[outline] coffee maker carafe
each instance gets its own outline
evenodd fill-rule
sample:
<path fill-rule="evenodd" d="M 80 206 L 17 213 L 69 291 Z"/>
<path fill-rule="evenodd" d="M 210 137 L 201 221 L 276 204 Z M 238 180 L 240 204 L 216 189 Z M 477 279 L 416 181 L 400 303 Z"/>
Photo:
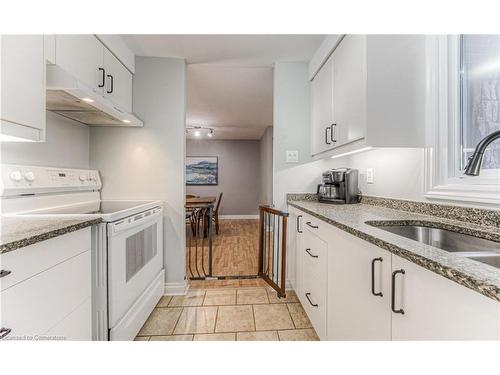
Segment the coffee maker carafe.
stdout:
<path fill-rule="evenodd" d="M 327 171 L 322 174 L 323 183 L 318 186 L 317 190 L 318 200 L 322 202 L 341 204 L 348 204 L 359 203 L 361 199 L 361 194 L 358 187 L 358 170 L 347 168 L 339 168 Z"/>

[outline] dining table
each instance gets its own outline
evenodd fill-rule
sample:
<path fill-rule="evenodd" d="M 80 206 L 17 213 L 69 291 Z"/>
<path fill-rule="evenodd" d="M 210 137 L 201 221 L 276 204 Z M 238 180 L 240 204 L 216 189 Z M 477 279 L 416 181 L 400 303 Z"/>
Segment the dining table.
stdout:
<path fill-rule="evenodd" d="M 201 197 L 196 197 L 186 198 L 186 207 L 191 207 L 195 206 L 206 205 L 215 203 L 217 198 L 214 196 L 199 196 Z"/>

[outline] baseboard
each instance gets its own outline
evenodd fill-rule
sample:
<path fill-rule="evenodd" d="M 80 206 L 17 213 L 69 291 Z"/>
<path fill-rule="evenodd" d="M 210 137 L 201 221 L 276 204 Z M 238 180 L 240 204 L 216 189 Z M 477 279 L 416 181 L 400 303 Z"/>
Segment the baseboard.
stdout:
<path fill-rule="evenodd" d="M 189 285 L 186 280 L 182 282 L 166 283 L 165 282 L 164 291 L 164 295 L 186 295 L 189 288 Z"/>
<path fill-rule="evenodd" d="M 235 220 L 242 219 L 258 219 L 259 217 L 259 215 L 255 214 L 257 215 L 219 215 L 219 218 L 222 219 L 237 219 Z"/>

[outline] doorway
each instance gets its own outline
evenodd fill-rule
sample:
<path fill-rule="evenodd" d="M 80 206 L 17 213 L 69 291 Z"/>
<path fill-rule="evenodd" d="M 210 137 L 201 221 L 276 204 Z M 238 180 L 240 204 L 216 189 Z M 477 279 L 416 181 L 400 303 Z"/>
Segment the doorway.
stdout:
<path fill-rule="evenodd" d="M 199 64 L 189 64 L 187 70 L 186 162 L 186 275 L 190 280 L 219 279 L 250 279 L 259 277 L 259 206 L 272 204 L 272 168 L 273 164 L 272 139 L 272 85 L 273 73 L 270 67 L 233 67 Z"/>

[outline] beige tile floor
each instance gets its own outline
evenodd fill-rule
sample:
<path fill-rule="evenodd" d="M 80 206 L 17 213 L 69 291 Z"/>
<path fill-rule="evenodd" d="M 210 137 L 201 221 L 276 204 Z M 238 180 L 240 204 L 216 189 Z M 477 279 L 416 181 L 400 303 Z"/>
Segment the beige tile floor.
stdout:
<path fill-rule="evenodd" d="M 186 296 L 164 296 L 160 301 L 136 337 L 136 341 L 315 341 L 319 340 L 305 312 L 293 291 L 287 292 L 287 299 L 278 299 L 276 293 L 271 287 L 259 287 L 213 287 L 206 289 L 191 289 Z"/>

